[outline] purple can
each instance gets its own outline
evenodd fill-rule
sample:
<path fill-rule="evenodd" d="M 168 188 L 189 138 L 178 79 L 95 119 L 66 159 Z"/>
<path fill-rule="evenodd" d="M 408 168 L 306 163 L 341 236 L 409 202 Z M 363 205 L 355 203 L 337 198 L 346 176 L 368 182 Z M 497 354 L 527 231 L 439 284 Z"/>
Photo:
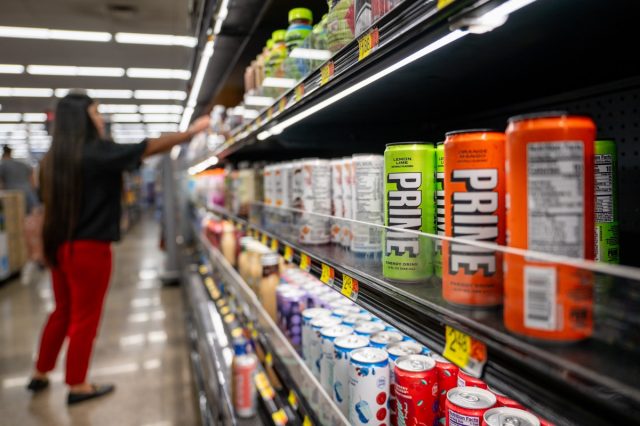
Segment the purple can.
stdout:
<path fill-rule="evenodd" d="M 306 308 L 306 292 L 296 289 L 280 292 L 280 303 L 278 306 L 279 319 L 280 327 L 291 343 L 297 350 L 301 350 L 302 340 L 302 313 Z"/>

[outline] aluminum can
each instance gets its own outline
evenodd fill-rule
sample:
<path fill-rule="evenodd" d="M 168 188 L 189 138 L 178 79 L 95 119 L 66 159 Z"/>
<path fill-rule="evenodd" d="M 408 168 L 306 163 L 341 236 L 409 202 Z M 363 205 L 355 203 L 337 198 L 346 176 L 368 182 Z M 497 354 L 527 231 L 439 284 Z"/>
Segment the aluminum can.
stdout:
<path fill-rule="evenodd" d="M 372 320 L 372 316 L 370 314 L 360 312 L 362 313 L 357 313 L 351 314 L 342 318 L 342 323 L 349 326 L 355 327 L 356 324 L 362 322 L 368 322 Z"/>
<path fill-rule="evenodd" d="M 292 184 L 291 175 L 293 167 L 291 163 L 282 163 L 276 172 L 280 171 L 279 172 L 279 177 L 277 172 L 275 177 L 280 179 L 276 181 L 276 187 L 278 188 L 276 192 L 277 195 L 276 200 L 276 207 L 284 207 L 286 208 L 291 207 L 292 188 Z"/>
<path fill-rule="evenodd" d="M 396 331 L 387 331 L 385 325 L 385 330 L 376 332 L 370 335 L 370 342 L 372 347 L 380 348 L 384 349 L 388 344 L 393 343 L 400 342 L 404 340 L 404 336 L 400 333 Z"/>
<path fill-rule="evenodd" d="M 620 263 L 618 209 L 617 202 L 618 198 L 617 191 L 617 152 L 615 140 L 597 140 L 594 147 L 595 157 L 595 217 L 595 261 L 614 264 Z"/>
<path fill-rule="evenodd" d="M 353 0 L 354 7 L 355 25 L 355 35 L 356 37 L 363 33 L 367 28 L 371 26 L 372 22 L 372 0 Z"/>
<path fill-rule="evenodd" d="M 383 16 L 392 10 L 397 4 L 401 2 L 401 0 L 371 0 L 372 12 L 372 22 L 375 22 Z"/>
<path fill-rule="evenodd" d="M 485 389 L 489 389 L 486 383 L 480 379 L 472 376 L 468 374 L 462 370 L 459 370 L 457 377 L 457 387 L 475 387 Z"/>
<path fill-rule="evenodd" d="M 263 198 L 264 200 L 264 204 L 268 206 L 273 206 L 275 202 L 274 191 L 274 180 L 273 165 L 268 165 L 264 167 L 263 174 L 263 190 L 264 194 Z"/>
<path fill-rule="evenodd" d="M 515 408 L 524 410 L 524 408 L 521 404 L 514 400 L 508 397 L 504 394 L 488 386 L 487 389 L 493 393 L 496 397 L 497 401 L 496 407 L 504 407 Z"/>
<path fill-rule="evenodd" d="M 344 219 L 354 219 L 353 200 L 354 183 L 353 166 L 353 162 L 351 157 L 344 157 L 342 163 L 342 187 L 343 207 Z M 341 238 L 340 238 L 342 246 L 350 248 L 351 244 L 351 229 L 350 222 L 344 222 L 341 230 L 342 234 Z"/>
<path fill-rule="evenodd" d="M 313 339 L 311 323 L 314 318 L 325 317 L 332 315 L 330 311 L 322 308 L 307 308 L 302 313 L 302 355 L 306 365 L 307 365 L 310 370 L 312 369 L 311 363 L 310 348 L 311 342 Z"/>
<path fill-rule="evenodd" d="M 450 362 L 444 358 L 432 352 L 430 355 L 436 363 L 436 367 L 438 374 L 438 386 L 439 390 L 438 405 L 438 418 L 444 418 L 446 414 L 445 410 L 445 406 L 447 398 L 447 392 L 452 389 L 458 386 L 457 380 L 459 369 L 456 365 Z"/>
<path fill-rule="evenodd" d="M 435 233 L 435 205 L 434 201 L 435 187 L 435 150 L 432 143 L 398 143 L 387 145 L 384 155 L 385 161 L 385 222 L 385 226 L 429 233 Z M 397 230 L 386 229 L 383 250 L 383 276 L 390 281 L 412 283 L 426 281 L 433 274 L 433 243 L 430 238 Z"/>
<path fill-rule="evenodd" d="M 368 337 L 377 332 L 384 331 L 385 325 L 380 322 L 369 321 L 356 322 L 354 329 L 356 334 L 361 335 Z"/>
<path fill-rule="evenodd" d="M 496 404 L 496 396 L 487 390 L 473 387 L 457 387 L 447 392 L 446 413 L 446 426 L 477 426 L 482 424 L 483 416 L 485 412 Z"/>
<path fill-rule="evenodd" d="M 332 396 L 335 401 L 347 419 L 349 416 L 350 392 L 349 385 L 349 365 L 351 352 L 354 350 L 367 347 L 369 344 L 369 339 L 363 336 L 352 334 L 347 336 L 337 337 L 334 341 L 334 351 L 333 388 Z"/>
<path fill-rule="evenodd" d="M 334 326 L 340 324 L 340 320 L 338 318 L 328 315 L 330 316 L 323 316 L 312 319 L 310 323 L 311 327 L 311 330 L 308 349 L 309 355 L 308 365 L 310 365 L 311 371 L 318 380 L 320 380 L 320 374 L 322 354 L 322 338 L 320 333 L 322 328 Z"/>
<path fill-rule="evenodd" d="M 397 409 L 397 422 L 391 424 L 402 425 L 412 424 L 421 425 L 435 425 L 438 408 L 438 376 L 434 359 L 424 355 L 409 355 L 397 359 L 394 364 L 395 394 Z"/>
<path fill-rule="evenodd" d="M 504 245 L 506 240 L 505 217 L 505 133 L 486 130 L 465 130 L 447 133 L 444 145 L 445 171 L 445 236 Z M 453 304 L 474 307 L 490 307 L 502 304 L 503 288 L 502 253 L 491 249 L 476 247 L 462 243 L 447 242 L 443 243 L 443 268 L 442 287 L 444 299 Z"/>
<path fill-rule="evenodd" d="M 359 313 L 359 309 L 354 307 L 338 307 L 332 310 L 332 315 L 337 317 L 339 318 L 343 318 L 347 316 L 355 313 Z"/>
<path fill-rule="evenodd" d="M 482 426 L 540 426 L 541 422 L 535 415 L 521 409 L 505 407 L 496 407 L 486 411 L 483 416 Z"/>
<path fill-rule="evenodd" d="M 330 161 L 331 169 L 331 192 L 332 208 L 331 215 L 337 219 L 331 221 L 331 243 L 340 243 L 341 239 L 341 231 L 343 223 L 340 219 L 344 217 L 344 207 L 342 178 L 343 172 L 343 159 L 334 159 Z"/>
<path fill-rule="evenodd" d="M 291 343 L 298 351 L 301 351 L 302 345 L 302 313 L 306 308 L 306 302 L 307 296 L 306 292 L 298 288 L 294 288 L 281 292 L 277 291 L 276 295 L 278 302 L 278 320 L 280 328 Z"/>
<path fill-rule="evenodd" d="M 436 215 L 436 233 L 440 236 L 444 236 L 446 231 L 445 226 L 446 215 L 445 214 L 445 200 L 444 181 L 445 177 L 444 160 L 444 142 L 438 142 L 436 145 L 436 153 L 435 168 L 436 172 L 435 183 Z M 434 239 L 434 276 L 438 279 L 442 279 L 442 257 L 443 241 L 439 239 Z"/>
<path fill-rule="evenodd" d="M 397 409 L 395 389 L 395 373 L 394 362 L 401 357 L 418 354 L 423 354 L 424 346 L 414 341 L 403 341 L 399 342 L 389 343 L 384 349 L 388 353 L 390 362 L 390 390 L 389 407 L 391 424 L 397 424 Z"/>
<path fill-rule="evenodd" d="M 257 368 L 257 358 L 252 354 L 247 353 L 247 342 L 243 340 L 234 341 L 234 349 L 235 353 L 232 364 L 232 398 L 235 411 L 237 416 L 243 418 L 253 417 L 257 411 L 257 407 L 256 390 L 253 379 Z"/>
<path fill-rule="evenodd" d="M 384 159 L 383 155 L 363 154 L 357 154 L 352 157 L 353 171 L 353 186 L 352 201 L 354 219 L 359 222 L 364 222 L 376 225 L 382 225 L 384 216 L 383 209 L 383 196 L 382 185 L 383 179 Z M 360 223 L 351 223 L 351 252 L 365 254 L 377 254 L 381 252 L 382 238 L 382 228 Z"/>
<path fill-rule="evenodd" d="M 367 426 L 371 424 L 382 425 L 389 425 L 388 403 L 389 395 L 389 377 L 390 371 L 388 354 L 382 349 L 368 347 L 354 350 L 351 354 L 349 369 L 350 391 L 349 418 L 351 425 L 358 426 Z"/>
<path fill-rule="evenodd" d="M 293 207 L 305 212 L 297 215 L 298 242 L 305 244 L 327 244 L 330 240 L 330 222 L 328 217 L 319 215 L 331 215 L 331 168 L 328 160 L 314 159 L 305 159 L 295 164 L 293 171 Z"/>
<path fill-rule="evenodd" d="M 594 260 L 594 149 L 595 125 L 590 118 L 569 115 L 563 112 L 550 112 L 510 118 L 507 130 L 506 172 L 507 178 L 507 245 L 514 248 L 590 260 Z M 504 323 L 509 331 L 535 339 L 559 342 L 571 342 L 590 337 L 593 327 L 593 273 L 571 265 L 540 261 L 509 253 L 505 255 L 505 280 Z"/>
<path fill-rule="evenodd" d="M 333 343 L 336 338 L 353 334 L 353 328 L 343 325 L 337 325 L 323 328 L 320 332 L 322 340 L 322 354 L 320 366 L 320 382 L 326 392 L 330 395 L 333 393 L 334 369 L 335 365 L 334 350 L 334 345 Z"/>

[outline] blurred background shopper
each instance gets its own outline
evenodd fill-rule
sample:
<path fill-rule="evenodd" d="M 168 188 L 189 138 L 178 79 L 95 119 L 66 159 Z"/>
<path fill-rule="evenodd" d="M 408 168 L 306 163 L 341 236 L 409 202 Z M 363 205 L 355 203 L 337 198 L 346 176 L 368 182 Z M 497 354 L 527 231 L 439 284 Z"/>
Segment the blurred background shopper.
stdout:
<path fill-rule="evenodd" d="M 49 383 L 47 375 L 54 367 L 65 338 L 69 338 L 66 361 L 66 382 L 69 387 L 68 403 L 72 404 L 107 394 L 115 388 L 110 384 L 93 384 L 87 381 L 87 372 L 112 268 L 111 243 L 120 239 L 119 228 L 123 171 L 137 168 L 144 158 L 167 151 L 208 127 L 210 118 L 202 117 L 195 121 L 186 132 L 172 133 L 136 144 L 117 144 L 106 138 L 104 121 L 98 112 L 98 103 L 84 94 L 69 94 L 58 103 L 51 147 L 42 162 L 42 193 L 45 210 L 43 229 L 44 255 L 51 270 L 56 306 L 43 329 L 35 371 L 27 389 L 37 392 L 47 387 Z"/>

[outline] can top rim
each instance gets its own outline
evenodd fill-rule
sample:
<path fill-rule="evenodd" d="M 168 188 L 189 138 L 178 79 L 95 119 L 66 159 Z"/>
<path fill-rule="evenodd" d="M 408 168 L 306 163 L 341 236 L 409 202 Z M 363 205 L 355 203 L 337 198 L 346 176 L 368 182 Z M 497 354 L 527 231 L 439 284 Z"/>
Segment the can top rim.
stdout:
<path fill-rule="evenodd" d="M 311 322 L 311 326 L 317 328 L 323 328 L 328 326 L 337 325 L 341 322 L 339 318 L 332 316 L 322 316 L 314 318 Z"/>
<path fill-rule="evenodd" d="M 437 143 L 436 141 L 436 146 L 442 145 L 446 142 L 444 141 L 438 141 Z"/>
<path fill-rule="evenodd" d="M 405 145 L 433 145 L 433 142 L 421 142 L 413 141 L 415 142 L 408 141 L 410 142 L 401 142 L 389 143 L 384 146 L 388 147 L 390 146 Z"/>
<path fill-rule="evenodd" d="M 334 341 L 334 346 L 339 348 L 348 349 L 355 349 L 367 347 L 369 343 L 369 339 L 367 337 L 359 335 L 352 334 L 344 336 L 337 337 Z"/>
<path fill-rule="evenodd" d="M 470 129 L 464 129 L 446 132 L 445 135 L 447 137 L 459 134 L 472 133 L 503 133 L 498 130 L 489 128 L 474 128 Z"/>
<path fill-rule="evenodd" d="M 382 342 L 386 341 L 388 343 L 392 343 L 392 340 L 396 342 L 401 342 L 404 336 L 400 332 L 396 331 L 388 330 L 385 329 L 374 333 L 370 336 L 371 341 L 378 342 Z M 395 340 L 393 339 L 399 338 L 401 340 Z"/>
<path fill-rule="evenodd" d="M 516 419 L 527 423 L 519 423 L 523 426 L 540 426 L 540 420 L 534 415 L 524 410 L 508 407 L 495 407 L 486 411 L 483 416 L 483 420 L 489 425 L 494 426 L 500 426 L 508 424 L 512 424 L 512 422 L 505 422 L 505 420 L 512 419 Z"/>
<path fill-rule="evenodd" d="M 508 120 L 509 123 L 526 120 L 533 119 L 542 118 L 565 117 L 570 116 L 580 118 L 589 118 L 587 115 L 571 114 L 567 111 L 563 110 L 555 110 L 553 111 L 545 111 L 529 113 L 512 116 Z"/>
<path fill-rule="evenodd" d="M 325 337 L 334 338 L 349 335 L 353 333 L 353 328 L 342 324 L 333 325 L 321 328 L 320 332 L 321 336 Z"/>
<path fill-rule="evenodd" d="M 386 348 L 387 352 L 392 355 L 397 355 L 401 356 L 415 354 L 419 354 L 423 351 L 423 346 L 417 342 L 409 341 L 403 341 L 399 342 L 394 342 L 387 345 Z M 411 352 L 414 350 L 415 348 L 415 352 Z"/>
<path fill-rule="evenodd" d="M 304 310 L 303 309 L 302 316 L 308 318 L 326 317 L 331 316 L 331 311 L 327 309 L 323 308 L 316 307 L 312 308 L 308 308 Z"/>
<path fill-rule="evenodd" d="M 384 362 L 388 360 L 388 355 L 385 351 L 381 349 L 368 347 L 357 349 L 352 352 L 351 357 L 352 360 L 357 362 L 370 364 Z"/>
<path fill-rule="evenodd" d="M 363 321 L 356 324 L 355 329 L 356 332 L 367 332 L 367 333 L 371 332 L 371 333 L 384 331 L 384 325 L 379 322 L 371 321 Z"/>
<path fill-rule="evenodd" d="M 495 405 L 497 401 L 496 395 L 487 390 L 475 387 L 457 387 L 447 391 L 447 399 L 456 405 L 463 408 L 476 409 L 489 408 Z"/>
<path fill-rule="evenodd" d="M 430 357 L 425 355 L 419 354 L 413 354 L 409 355 L 400 357 L 395 361 L 395 365 L 400 369 L 404 371 L 413 372 L 418 372 L 429 371 L 435 368 L 436 364 L 434 360 Z"/>

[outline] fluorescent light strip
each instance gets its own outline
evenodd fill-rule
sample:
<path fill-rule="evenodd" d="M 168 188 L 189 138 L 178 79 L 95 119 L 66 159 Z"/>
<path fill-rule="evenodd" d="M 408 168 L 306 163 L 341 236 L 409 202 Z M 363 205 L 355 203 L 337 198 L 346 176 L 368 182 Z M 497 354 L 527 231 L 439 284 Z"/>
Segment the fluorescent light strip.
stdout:
<path fill-rule="evenodd" d="M 180 114 L 145 114 L 143 117 L 143 121 L 150 123 L 179 123 L 181 118 Z"/>
<path fill-rule="evenodd" d="M 47 88 L 22 88 L 0 87 L 0 97 L 49 97 L 53 96 L 53 89 Z"/>
<path fill-rule="evenodd" d="M 149 104 L 138 105 L 130 104 L 98 104 L 98 111 L 103 114 L 124 113 L 135 113 L 139 112 L 145 114 L 181 114 L 184 109 L 181 105 Z"/>
<path fill-rule="evenodd" d="M 22 114 L 18 113 L 0 113 L 0 122 L 20 122 L 22 119 Z"/>
<path fill-rule="evenodd" d="M 132 98 L 133 94 L 132 90 L 121 90 L 99 89 L 85 89 L 88 96 L 98 99 L 105 99 L 109 98 L 120 99 L 128 99 Z M 69 93 L 71 89 L 55 89 L 55 96 L 60 98 L 65 96 Z"/>
<path fill-rule="evenodd" d="M 189 125 L 192 116 L 194 112 L 194 108 L 192 107 L 187 106 L 184 111 L 183 114 L 182 118 L 179 124 L 179 130 L 182 131 L 186 131 Z"/>
<path fill-rule="evenodd" d="M 142 116 L 139 114 L 114 114 L 110 116 L 111 123 L 112 122 L 118 122 L 127 123 L 131 122 L 136 123 L 141 121 Z"/>
<path fill-rule="evenodd" d="M 75 31 L 52 29 L 43 28 L 25 27 L 0 26 L 0 37 L 14 38 L 35 39 L 71 40 L 76 41 L 103 42 L 108 42 L 112 39 L 112 35 L 107 32 L 83 31 Z"/>
<path fill-rule="evenodd" d="M 332 55 L 331 51 L 327 50 L 314 49 L 295 47 L 291 52 L 289 56 L 292 58 L 296 58 L 310 60 L 322 60 L 322 61 L 330 59 Z"/>
<path fill-rule="evenodd" d="M 16 64 L 0 64 L 0 74 L 22 74 L 24 71 L 24 66 Z"/>
<path fill-rule="evenodd" d="M 207 159 L 188 169 L 188 173 L 191 175 L 194 175 L 199 173 L 217 164 L 219 160 L 217 156 L 212 156 Z"/>
<path fill-rule="evenodd" d="M 163 132 L 174 132 L 178 130 L 178 125 L 176 124 L 164 123 L 159 123 L 155 124 L 148 124 L 146 127 L 148 131 Z"/>
<path fill-rule="evenodd" d="M 137 99 L 153 99 L 176 100 L 183 100 L 187 97 L 186 92 L 182 91 L 160 90 L 136 90 L 134 93 L 134 97 Z"/>
<path fill-rule="evenodd" d="M 47 118 L 47 114 L 45 113 L 24 113 L 23 116 L 23 121 L 28 122 L 45 122 Z"/>
<path fill-rule="evenodd" d="M 46 65 L 28 65 L 26 69 L 28 74 L 37 75 L 71 76 L 86 76 L 109 77 L 121 77 L 125 74 L 125 70 L 123 68 L 111 67 L 86 67 L 68 66 Z"/>
<path fill-rule="evenodd" d="M 244 104 L 248 106 L 271 106 L 275 102 L 275 98 L 264 96 L 248 95 L 244 95 Z"/>
<path fill-rule="evenodd" d="M 189 80 L 191 77 L 191 73 L 189 70 L 173 69 L 149 68 L 128 68 L 126 72 L 127 76 L 131 78 L 143 78 L 166 79 L 170 79 Z"/>
<path fill-rule="evenodd" d="M 149 104 L 145 105 L 139 105 L 139 112 L 144 114 L 151 113 L 179 114 L 183 112 L 184 108 L 180 105 L 160 105 Z"/>
<path fill-rule="evenodd" d="M 294 79 L 289 78 L 271 77 L 267 77 L 263 80 L 262 87 L 287 88 L 289 89 L 294 87 L 298 82 Z"/>
<path fill-rule="evenodd" d="M 197 40 L 195 37 L 157 34 L 131 33 L 120 32 L 115 34 L 115 41 L 119 43 L 130 44 L 162 45 L 165 46 L 178 46 L 195 47 L 197 44 Z"/>
<path fill-rule="evenodd" d="M 98 111 L 103 114 L 124 113 L 138 113 L 138 106 L 129 104 L 98 104 Z"/>

